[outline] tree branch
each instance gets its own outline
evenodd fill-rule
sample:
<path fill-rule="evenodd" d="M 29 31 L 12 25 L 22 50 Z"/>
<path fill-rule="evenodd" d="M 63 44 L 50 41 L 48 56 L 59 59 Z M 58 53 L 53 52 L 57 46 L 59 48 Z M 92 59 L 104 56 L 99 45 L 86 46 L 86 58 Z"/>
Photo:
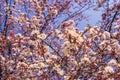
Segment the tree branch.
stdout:
<path fill-rule="evenodd" d="M 108 26 L 109 30 L 107 31 L 111 32 L 112 26 L 113 23 L 117 15 L 118 11 L 116 11 L 109 25 Z"/>

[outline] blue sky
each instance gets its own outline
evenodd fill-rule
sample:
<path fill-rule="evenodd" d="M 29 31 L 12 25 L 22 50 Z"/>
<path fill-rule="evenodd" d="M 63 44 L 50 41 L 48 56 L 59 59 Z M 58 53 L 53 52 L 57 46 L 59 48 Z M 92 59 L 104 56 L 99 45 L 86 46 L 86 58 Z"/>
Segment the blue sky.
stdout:
<path fill-rule="evenodd" d="M 92 26 L 98 26 L 98 21 L 101 20 L 101 16 L 102 12 L 100 11 L 95 11 L 91 9 L 88 10 L 84 12 L 86 16 L 87 14 L 88 16 L 88 20 L 89 21 L 85 20 L 80 21 L 80 26 L 83 26 L 78 28 L 80 29 L 81 30 L 85 29 L 85 27 L 88 23 L 89 24 Z"/>

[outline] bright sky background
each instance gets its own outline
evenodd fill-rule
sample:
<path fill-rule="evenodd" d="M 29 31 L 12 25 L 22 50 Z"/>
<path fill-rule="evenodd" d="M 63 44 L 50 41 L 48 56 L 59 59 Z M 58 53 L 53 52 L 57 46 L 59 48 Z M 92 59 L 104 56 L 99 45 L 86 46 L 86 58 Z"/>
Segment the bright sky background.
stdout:
<path fill-rule="evenodd" d="M 85 29 L 85 26 L 88 24 L 92 25 L 90 26 L 95 26 L 96 25 L 97 26 L 98 25 L 98 21 L 101 20 L 101 16 L 102 12 L 100 11 L 95 11 L 91 9 L 90 9 L 86 11 L 85 10 L 85 14 L 89 16 L 88 18 L 88 22 L 87 20 L 84 20 L 80 21 L 80 23 L 81 25 L 79 26 L 83 26 L 78 28 L 81 30 Z"/>

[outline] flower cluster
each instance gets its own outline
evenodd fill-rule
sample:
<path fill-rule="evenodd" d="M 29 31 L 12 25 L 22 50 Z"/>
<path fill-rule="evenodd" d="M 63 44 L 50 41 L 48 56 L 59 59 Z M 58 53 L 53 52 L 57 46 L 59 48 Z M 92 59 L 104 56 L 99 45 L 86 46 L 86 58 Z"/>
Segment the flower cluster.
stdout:
<path fill-rule="evenodd" d="M 114 31 L 112 32 L 103 30 L 101 27 L 88 25 L 85 29 L 85 30 L 80 31 L 76 28 L 74 27 L 76 26 L 74 20 L 68 20 L 67 22 L 67 19 L 61 23 L 57 28 L 56 26 L 57 22 L 57 18 L 59 20 L 60 15 L 62 12 L 65 13 L 69 11 L 63 11 L 66 9 L 70 8 L 69 4 L 72 4 L 71 1 L 74 1 L 81 6 L 83 6 L 80 0 L 65 0 L 64 4 L 64 0 L 58 1 L 54 3 L 57 0 L 53 0 L 52 5 L 51 2 L 52 0 L 15 0 L 15 3 L 11 2 L 10 9 L 11 10 L 6 11 L 8 7 L 9 3 L 8 6 L 6 1 L 5 5 L 7 6 L 3 12 L 7 12 L 7 19 L 4 30 L 0 32 L 0 76 L 1 80 L 119 80 L 120 78 L 120 23 L 120 19 L 115 20 L 116 22 L 114 25 Z M 76 14 L 77 13 L 72 13 L 72 16 L 70 16 L 71 12 L 69 12 L 66 17 L 74 19 L 73 17 L 78 14 L 82 14 L 81 12 Z M 83 2 L 84 3 L 88 3 L 86 2 L 90 0 L 82 0 Z M 5 0 L 1 0 L 0 3 L 3 1 Z"/>

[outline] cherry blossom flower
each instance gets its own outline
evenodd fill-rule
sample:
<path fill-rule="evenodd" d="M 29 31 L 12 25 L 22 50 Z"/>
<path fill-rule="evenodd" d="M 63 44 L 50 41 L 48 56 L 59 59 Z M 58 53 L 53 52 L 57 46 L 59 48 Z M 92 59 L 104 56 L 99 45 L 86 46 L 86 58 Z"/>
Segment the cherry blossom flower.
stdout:
<path fill-rule="evenodd" d="M 81 60 L 81 62 L 85 63 L 84 62 L 90 63 L 91 62 L 89 58 L 86 56 L 84 56 Z"/>
<path fill-rule="evenodd" d="M 37 34 L 38 36 L 39 32 L 38 30 L 34 30 L 31 32 L 31 36 L 34 36 L 32 35 Z"/>
<path fill-rule="evenodd" d="M 110 66 L 106 66 L 105 69 L 105 73 L 109 73 L 113 74 L 115 71 L 114 71 L 113 67 Z"/>
<path fill-rule="evenodd" d="M 117 61 L 115 59 L 111 59 L 108 63 L 109 66 L 112 66 L 117 65 Z"/>
<path fill-rule="evenodd" d="M 118 76 L 119 78 L 120 64 L 120 27 L 119 25 L 120 19 L 116 18 L 113 20 L 113 24 L 111 28 L 111 31 L 107 30 L 106 31 L 100 27 L 104 27 L 106 30 L 110 25 L 106 26 L 106 25 L 95 26 L 87 25 L 85 30 L 79 30 L 78 26 L 81 27 L 81 25 L 77 25 L 76 21 L 78 20 L 73 16 L 80 14 L 79 18 L 83 17 L 82 11 L 73 13 L 69 9 L 73 8 L 74 9 L 72 4 L 76 1 L 78 5 L 82 6 L 85 5 L 85 7 L 80 9 L 83 10 L 88 4 L 91 5 L 89 0 L 75 1 L 77 0 L 63 0 L 59 1 L 55 0 L 16 0 L 9 5 L 9 1 L 2 0 L 0 3 L 3 3 L 1 7 L 2 11 L 0 15 L 1 16 L 6 18 L 0 30 L 0 77 L 2 77 L 2 80 L 74 80 L 79 79 L 92 80 L 102 80 L 117 79 Z M 112 19 L 108 20 L 107 18 L 109 18 L 105 12 L 102 16 L 104 18 L 104 22 L 107 23 L 106 18 L 110 23 Z M 118 11 L 119 6 L 117 7 L 111 8 L 111 11 Z M 61 16 L 65 16 L 66 19 L 62 21 L 60 20 Z M 102 0 L 102 4 L 99 0 L 99 5 L 103 5 L 104 3 Z M 0 18 L 0 22 L 4 20 Z M 107 9 L 109 13 L 109 9 Z M 114 15 L 110 15 L 111 17 Z M 116 1 L 118 0 L 113 0 Z"/>
<path fill-rule="evenodd" d="M 21 67 L 27 68 L 29 66 L 24 62 L 18 62 L 17 67 L 18 68 L 23 68 Z"/>
<path fill-rule="evenodd" d="M 105 39 L 110 39 L 110 33 L 106 31 L 104 33 L 103 31 L 102 37 L 105 41 Z"/>
<path fill-rule="evenodd" d="M 52 6 L 54 7 L 50 7 L 49 10 L 49 14 L 51 15 L 54 14 L 52 15 L 57 15 L 58 13 L 57 8 L 56 10 L 56 6 Z"/>
<path fill-rule="evenodd" d="M 60 26 L 61 28 L 65 28 L 63 27 L 71 29 L 73 28 L 75 23 L 74 24 L 74 20 L 68 20 L 70 21 L 63 22 Z"/>
<path fill-rule="evenodd" d="M 39 38 L 43 40 L 47 37 L 45 33 L 41 33 L 43 34 L 39 34 L 38 37 Z"/>

